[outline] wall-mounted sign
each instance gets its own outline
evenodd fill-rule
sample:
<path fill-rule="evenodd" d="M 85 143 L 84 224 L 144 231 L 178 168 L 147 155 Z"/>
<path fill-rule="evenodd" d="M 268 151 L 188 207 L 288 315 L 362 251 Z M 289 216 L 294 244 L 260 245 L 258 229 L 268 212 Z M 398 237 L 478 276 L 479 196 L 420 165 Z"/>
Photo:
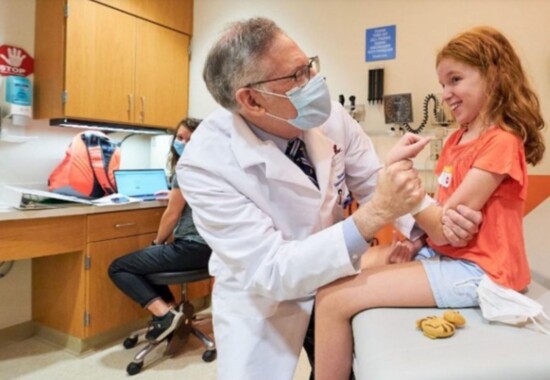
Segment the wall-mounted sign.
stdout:
<path fill-rule="evenodd" d="M 9 45 L 2 45 L 0 48 L 0 75 L 5 76 L 21 76 L 25 77 L 33 73 L 34 65 L 34 60 L 24 49 Z"/>
<path fill-rule="evenodd" d="M 395 59 L 396 55 L 396 25 L 391 25 L 389 26 L 379 27 L 366 30 L 366 61 L 374 61 Z"/>

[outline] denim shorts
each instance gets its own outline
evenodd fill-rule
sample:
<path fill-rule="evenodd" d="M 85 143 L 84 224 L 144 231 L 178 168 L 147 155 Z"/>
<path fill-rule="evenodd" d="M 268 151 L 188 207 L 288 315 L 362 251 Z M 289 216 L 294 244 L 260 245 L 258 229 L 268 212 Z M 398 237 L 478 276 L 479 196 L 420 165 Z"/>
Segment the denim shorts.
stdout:
<path fill-rule="evenodd" d="M 477 288 L 482 276 L 485 272 L 476 264 L 470 261 L 450 258 L 439 254 L 430 247 L 423 247 L 416 256 L 415 259 L 421 261 L 426 273 L 438 308 L 452 308 L 473 307 L 479 305 L 477 293 Z"/>

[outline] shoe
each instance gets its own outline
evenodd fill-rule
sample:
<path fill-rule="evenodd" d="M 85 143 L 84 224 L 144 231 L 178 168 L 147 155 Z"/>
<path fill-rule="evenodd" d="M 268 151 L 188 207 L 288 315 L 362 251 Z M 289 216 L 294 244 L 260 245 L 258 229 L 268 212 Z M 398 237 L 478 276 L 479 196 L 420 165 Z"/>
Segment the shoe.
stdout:
<path fill-rule="evenodd" d="M 183 313 L 171 309 L 165 316 L 159 317 L 154 316 L 150 323 L 145 337 L 148 341 L 156 343 L 160 342 L 168 336 L 177 329 L 182 320 Z"/>

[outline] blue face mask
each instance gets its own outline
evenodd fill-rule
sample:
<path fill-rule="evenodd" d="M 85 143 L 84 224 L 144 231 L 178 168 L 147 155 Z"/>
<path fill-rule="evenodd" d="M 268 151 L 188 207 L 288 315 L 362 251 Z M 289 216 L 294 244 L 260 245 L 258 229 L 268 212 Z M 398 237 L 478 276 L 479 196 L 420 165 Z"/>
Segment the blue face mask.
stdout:
<path fill-rule="evenodd" d="M 329 90 L 324 79 L 318 73 L 303 87 L 296 87 L 290 90 L 284 95 L 262 90 L 256 89 L 256 91 L 270 95 L 288 98 L 297 111 L 297 117 L 293 119 L 285 119 L 269 113 L 265 115 L 281 120 L 285 121 L 299 129 L 306 130 L 314 128 L 319 126 L 328 120 L 331 110 L 331 103 Z"/>
<path fill-rule="evenodd" d="M 181 156 L 183 153 L 185 147 L 185 143 L 177 139 L 176 138 L 173 142 L 173 147 L 178 154 L 179 155 Z"/>

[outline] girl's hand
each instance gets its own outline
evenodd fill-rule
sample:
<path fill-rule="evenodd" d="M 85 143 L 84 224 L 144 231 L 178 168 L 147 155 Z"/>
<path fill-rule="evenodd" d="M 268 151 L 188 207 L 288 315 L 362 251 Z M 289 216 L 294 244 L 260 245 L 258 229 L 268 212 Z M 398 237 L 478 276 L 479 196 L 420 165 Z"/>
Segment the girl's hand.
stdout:
<path fill-rule="evenodd" d="M 425 136 L 423 137 L 416 134 L 410 133 L 405 133 L 399 140 L 392 148 L 388 154 L 386 158 L 386 165 L 390 165 L 398 161 L 410 159 L 414 158 L 432 139 L 430 136 Z"/>

